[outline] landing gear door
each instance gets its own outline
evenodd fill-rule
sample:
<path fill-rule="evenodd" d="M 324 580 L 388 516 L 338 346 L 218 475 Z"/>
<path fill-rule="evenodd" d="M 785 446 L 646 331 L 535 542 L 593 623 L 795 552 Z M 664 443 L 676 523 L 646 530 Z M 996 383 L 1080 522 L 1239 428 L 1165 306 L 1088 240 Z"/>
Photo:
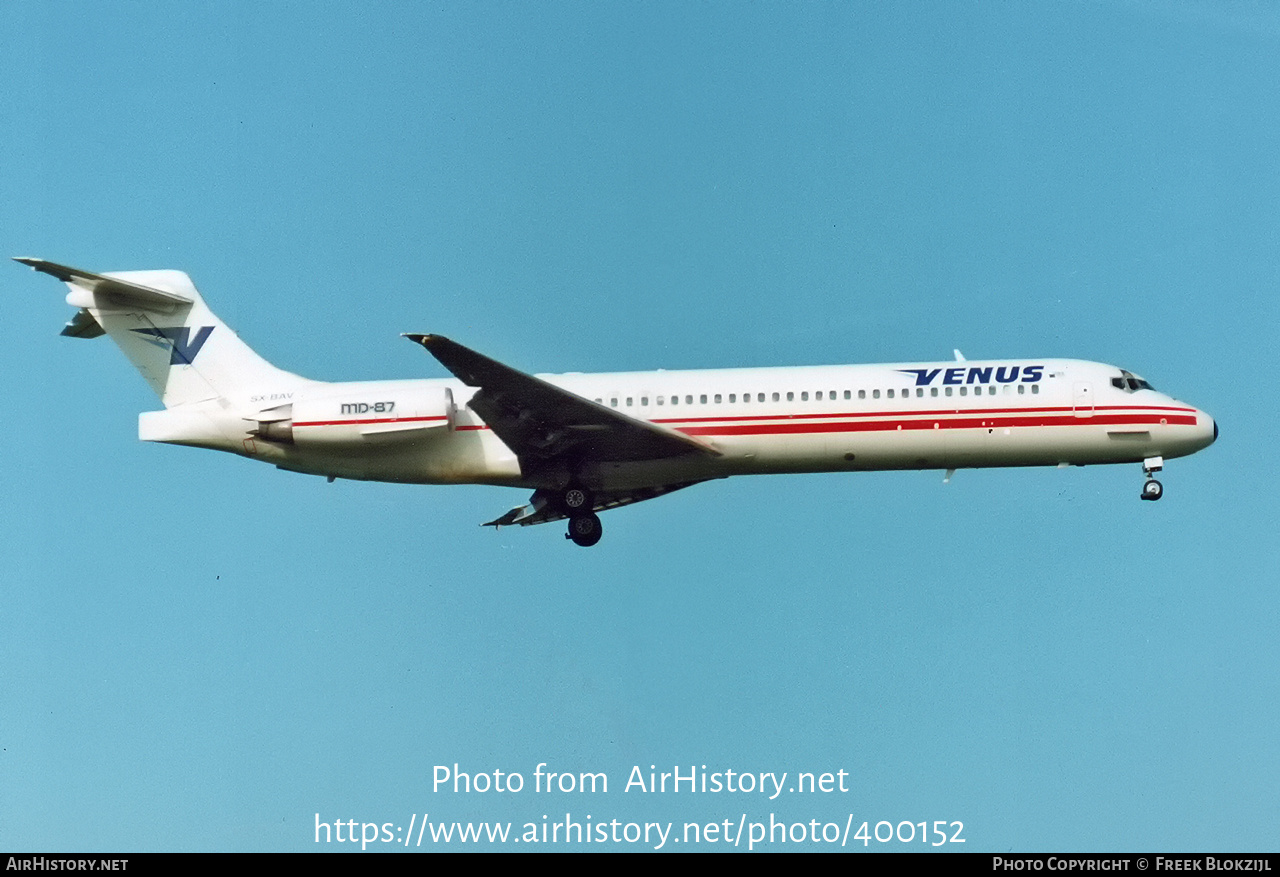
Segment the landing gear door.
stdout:
<path fill-rule="evenodd" d="M 1085 418 L 1093 416 L 1094 411 L 1093 395 L 1090 382 L 1076 382 L 1073 386 L 1073 412 L 1076 417 Z"/>

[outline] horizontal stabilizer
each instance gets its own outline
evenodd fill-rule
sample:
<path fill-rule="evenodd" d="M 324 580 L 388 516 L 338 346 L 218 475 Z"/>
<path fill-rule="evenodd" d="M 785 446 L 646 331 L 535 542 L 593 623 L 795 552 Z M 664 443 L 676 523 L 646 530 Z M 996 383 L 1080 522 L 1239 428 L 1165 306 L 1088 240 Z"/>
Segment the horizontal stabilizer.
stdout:
<path fill-rule="evenodd" d="M 193 297 L 156 288 L 109 275 L 97 274 L 39 259 L 16 256 L 15 261 L 25 264 L 37 271 L 48 274 L 64 282 L 83 289 L 103 298 L 102 304 L 141 305 L 151 309 L 169 312 L 182 305 L 189 305 L 194 301 Z"/>
<path fill-rule="evenodd" d="M 89 311 L 83 308 L 78 310 L 73 319 L 66 324 L 60 334 L 64 336 L 89 339 L 104 336 L 105 331 Z"/>

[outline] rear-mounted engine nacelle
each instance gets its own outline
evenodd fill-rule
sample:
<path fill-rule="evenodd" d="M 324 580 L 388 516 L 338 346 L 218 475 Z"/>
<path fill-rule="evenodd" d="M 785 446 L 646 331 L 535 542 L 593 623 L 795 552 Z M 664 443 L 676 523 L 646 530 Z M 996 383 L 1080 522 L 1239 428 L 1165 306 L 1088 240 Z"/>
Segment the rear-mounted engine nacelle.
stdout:
<path fill-rule="evenodd" d="M 279 443 L 313 447 L 361 445 L 373 441 L 390 442 L 419 440 L 433 430 L 450 430 L 454 428 L 455 406 L 450 388 L 382 388 L 372 385 L 311 399 L 304 399 L 262 411 L 251 420 L 250 433 L 258 438 Z"/>

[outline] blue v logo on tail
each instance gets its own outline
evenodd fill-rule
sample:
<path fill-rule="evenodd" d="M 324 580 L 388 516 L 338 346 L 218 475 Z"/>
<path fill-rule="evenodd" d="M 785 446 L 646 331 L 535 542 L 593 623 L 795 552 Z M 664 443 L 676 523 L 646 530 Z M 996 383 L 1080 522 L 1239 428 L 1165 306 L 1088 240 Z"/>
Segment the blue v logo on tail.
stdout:
<path fill-rule="evenodd" d="M 172 328 L 135 329 L 131 331 L 147 336 L 146 340 L 157 346 L 171 349 L 170 365 L 191 364 L 214 329 L 213 325 L 200 327 L 193 340 L 190 334 L 190 327 L 184 326 Z"/>

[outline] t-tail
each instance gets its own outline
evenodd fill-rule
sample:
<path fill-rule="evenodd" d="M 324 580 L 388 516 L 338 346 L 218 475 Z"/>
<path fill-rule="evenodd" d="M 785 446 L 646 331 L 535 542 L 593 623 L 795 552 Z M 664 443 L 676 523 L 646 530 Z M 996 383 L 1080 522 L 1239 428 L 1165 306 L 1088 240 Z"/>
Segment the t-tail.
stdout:
<path fill-rule="evenodd" d="M 173 270 L 132 271 L 97 274 L 34 258 L 19 258 L 15 260 L 64 281 L 70 290 L 66 301 L 79 311 L 60 333 L 69 337 L 92 338 L 109 335 L 148 382 L 168 409 L 218 399 L 233 399 L 258 386 L 292 386 L 308 382 L 304 379 L 276 368 L 253 351 L 208 308 L 187 274 Z"/>

